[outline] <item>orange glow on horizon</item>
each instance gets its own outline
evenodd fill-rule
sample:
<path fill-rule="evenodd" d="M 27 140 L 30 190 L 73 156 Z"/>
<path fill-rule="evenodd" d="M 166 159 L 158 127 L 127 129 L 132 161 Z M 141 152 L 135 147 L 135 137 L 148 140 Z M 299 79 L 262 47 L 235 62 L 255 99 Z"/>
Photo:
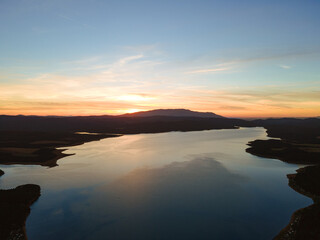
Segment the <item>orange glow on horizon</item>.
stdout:
<path fill-rule="evenodd" d="M 212 112 L 219 115 L 230 118 L 271 118 L 294 117 L 318 117 L 320 112 L 315 109 L 290 109 L 286 111 L 282 109 L 276 109 L 278 110 L 270 109 L 266 110 L 246 109 L 245 111 L 241 110 L 233 110 L 231 111 L 219 109 L 220 110 L 208 109 L 202 109 L 183 107 L 179 106 L 175 107 L 160 107 L 146 108 L 135 108 L 121 109 L 107 110 L 87 108 L 85 109 L 81 109 L 74 107 L 70 106 L 67 108 L 62 108 L 64 109 L 56 108 L 49 109 L 37 108 L 11 109 L 7 109 L 0 112 L 0 115 L 22 115 L 57 116 L 79 116 L 102 115 L 112 115 L 114 116 L 129 113 L 133 113 L 141 111 L 147 111 L 157 109 L 167 109 L 182 108 L 189 109 L 193 111 L 206 112 Z"/>
<path fill-rule="evenodd" d="M 124 113 L 135 113 L 143 110 L 139 109 L 126 109 L 128 110 L 123 110 Z"/>
<path fill-rule="evenodd" d="M 130 68 L 124 73 L 118 69 L 117 61 L 110 71 L 115 71 L 112 75 L 109 71 L 100 73 L 95 75 L 69 76 L 50 74 L 46 74 L 33 78 L 27 79 L 22 82 L 0 84 L 0 114 L 13 115 L 45 115 L 68 116 L 109 115 L 117 115 L 157 109 L 174 109 L 181 108 L 204 112 L 212 112 L 221 116 L 239 118 L 297 117 L 314 117 L 319 116 L 320 103 L 318 87 L 320 83 L 311 83 L 307 86 L 299 85 L 293 87 L 287 86 L 251 86 L 240 88 L 215 89 L 198 86 L 188 85 L 188 82 L 175 85 L 166 80 L 162 83 L 150 82 L 146 79 L 139 80 L 138 78 L 132 80 L 131 77 L 138 76 L 149 68 L 144 66 L 140 74 Z M 129 60 L 125 57 L 121 62 L 121 69 L 126 69 L 122 64 Z M 121 84 L 117 84 L 118 79 Z M 126 80 L 130 77 L 130 81 Z"/>

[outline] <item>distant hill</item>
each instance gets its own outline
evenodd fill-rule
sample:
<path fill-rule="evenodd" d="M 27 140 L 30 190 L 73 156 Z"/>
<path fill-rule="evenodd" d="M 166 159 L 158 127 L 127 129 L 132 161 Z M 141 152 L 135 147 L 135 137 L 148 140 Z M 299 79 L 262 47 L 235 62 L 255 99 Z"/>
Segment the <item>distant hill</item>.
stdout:
<path fill-rule="evenodd" d="M 146 133 L 153 133 L 175 131 L 195 131 L 215 129 L 233 129 L 239 126 L 253 126 L 252 123 L 244 120 L 219 117 L 215 117 L 163 116 L 136 117 L 135 115 L 119 116 L 84 116 L 62 117 L 29 116 L 10 116 L 0 115 L 0 131 L 35 131 L 78 132 L 109 133 L 125 134 Z M 210 114 L 204 116 L 216 116 Z"/>
<path fill-rule="evenodd" d="M 126 117 L 152 117 L 157 116 L 176 117 L 191 117 L 210 118 L 225 118 L 221 116 L 211 112 L 201 112 L 193 111 L 185 109 L 157 109 L 155 110 L 147 111 L 143 111 L 134 113 L 121 115 L 121 116 Z"/>

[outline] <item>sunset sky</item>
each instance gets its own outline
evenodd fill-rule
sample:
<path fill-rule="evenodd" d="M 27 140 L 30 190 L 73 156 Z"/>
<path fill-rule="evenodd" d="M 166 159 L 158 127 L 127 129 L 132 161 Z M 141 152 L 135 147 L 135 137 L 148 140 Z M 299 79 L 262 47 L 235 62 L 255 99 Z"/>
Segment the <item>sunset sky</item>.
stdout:
<path fill-rule="evenodd" d="M 228 117 L 299 117 L 320 116 L 320 0 L 270 0 L 266 1 L 230 0 L 221 1 L 209 0 L 157 0 L 125 0 L 0 0 L 0 114 L 51 115 L 93 115 L 116 114 L 161 108 L 186 108 L 199 111 L 209 111 Z"/>

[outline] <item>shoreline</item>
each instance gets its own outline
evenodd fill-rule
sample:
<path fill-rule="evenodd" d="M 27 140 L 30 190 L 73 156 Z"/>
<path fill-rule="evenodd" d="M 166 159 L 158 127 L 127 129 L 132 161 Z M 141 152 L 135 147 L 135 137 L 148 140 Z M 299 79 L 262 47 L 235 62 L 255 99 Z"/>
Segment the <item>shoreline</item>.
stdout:
<path fill-rule="evenodd" d="M 58 149 L 56 148 L 69 147 L 83 144 L 92 141 L 98 141 L 104 138 L 121 136 L 122 135 L 110 134 L 101 134 L 97 135 L 83 134 L 72 134 L 68 133 L 64 134 L 53 134 L 49 140 L 47 140 L 51 133 L 47 133 L 34 136 L 27 135 L 27 137 L 23 136 L 18 139 L 13 139 L 18 133 L 14 132 L 10 140 L 10 136 L 6 135 L 7 141 L 2 138 L 0 152 L 0 164 L 5 165 L 13 165 L 17 164 L 28 165 L 37 165 L 49 167 L 53 167 L 58 166 L 57 161 L 60 159 L 74 154 L 68 154 L 62 153 L 68 148 Z M 25 227 L 26 221 L 31 211 L 30 207 L 40 196 L 41 189 L 39 185 L 31 184 L 25 184 L 12 189 L 0 190 L 0 211 L 1 215 L 0 220 L 0 239 L 4 239 L 27 240 L 26 228 Z M 0 169 L 0 177 L 4 175 L 4 171 Z"/>
<path fill-rule="evenodd" d="M 80 145 L 81 145 L 87 142 L 98 141 L 105 138 L 123 136 L 119 134 L 81 134 L 65 132 L 67 133 L 58 132 L 60 133 L 44 132 L 12 132 L 6 131 L 0 138 L 1 145 L 0 150 L 0 164 L 7 165 L 21 164 L 24 165 L 37 165 L 49 167 L 53 167 L 58 166 L 57 161 L 60 159 L 74 154 L 68 154 L 62 153 L 70 147 Z"/>
<path fill-rule="evenodd" d="M 287 226 L 286 226 L 273 238 L 276 240 L 290 240 L 319 239 L 320 237 L 320 183 L 320 144 L 317 136 L 314 138 L 303 138 L 299 141 L 286 137 L 286 132 L 282 135 L 277 133 L 277 138 L 280 135 L 280 139 L 256 140 L 249 142 L 246 152 L 259 157 L 275 159 L 291 164 L 299 164 L 308 165 L 297 168 L 296 173 L 291 174 L 287 174 L 288 182 L 288 186 L 298 193 L 312 199 L 314 203 L 312 205 L 296 210 L 292 215 Z M 270 131 L 266 127 L 269 138 L 270 136 Z"/>
<path fill-rule="evenodd" d="M 294 164 L 320 164 L 320 144 L 296 143 L 281 139 L 282 140 L 276 139 L 261 140 L 257 139 L 258 140 L 250 141 L 247 145 L 250 147 L 246 149 L 246 152 L 259 157 L 269 158 L 281 160 L 281 161 Z"/>
<path fill-rule="evenodd" d="M 287 176 L 289 181 L 288 185 L 294 190 L 298 193 L 310 198 L 313 200 L 313 204 L 303 208 L 297 210 L 293 213 L 287 226 L 282 229 L 274 239 L 277 240 L 289 240 L 293 239 L 297 240 L 312 239 L 319 239 L 320 233 L 320 217 L 320 196 L 319 192 L 320 178 L 320 165 L 313 165 L 297 169 L 295 174 L 288 174 Z"/>

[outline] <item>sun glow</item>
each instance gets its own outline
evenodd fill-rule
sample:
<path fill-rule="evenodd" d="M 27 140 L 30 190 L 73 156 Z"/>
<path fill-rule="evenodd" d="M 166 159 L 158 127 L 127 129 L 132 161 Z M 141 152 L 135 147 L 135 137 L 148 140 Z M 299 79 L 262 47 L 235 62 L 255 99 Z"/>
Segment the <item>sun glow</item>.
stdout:
<path fill-rule="evenodd" d="M 141 109 L 128 109 L 123 111 L 126 113 L 133 113 L 141 111 Z"/>

